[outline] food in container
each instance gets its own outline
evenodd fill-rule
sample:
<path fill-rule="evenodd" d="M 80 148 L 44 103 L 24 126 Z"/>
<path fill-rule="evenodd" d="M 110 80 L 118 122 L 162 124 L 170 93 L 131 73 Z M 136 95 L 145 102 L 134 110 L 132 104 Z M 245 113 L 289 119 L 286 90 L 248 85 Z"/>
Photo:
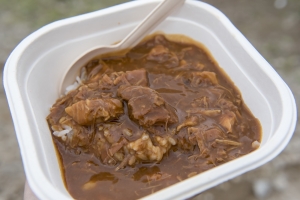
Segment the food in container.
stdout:
<path fill-rule="evenodd" d="M 258 148 L 261 140 L 261 127 L 259 122 L 252 114 L 243 101 L 241 94 L 238 90 L 205 49 L 199 44 L 177 42 L 166 39 L 167 36 L 159 34 L 147 39 L 126 53 L 113 53 L 93 59 L 81 68 L 80 73 L 74 84 L 66 88 L 66 95 L 58 99 L 51 109 L 47 118 L 59 156 L 66 186 L 71 194 L 76 199 L 91 199 L 98 197 L 109 199 L 137 199 L 171 185 L 247 154 Z M 171 36 L 185 41 L 192 40 L 183 36 Z"/>

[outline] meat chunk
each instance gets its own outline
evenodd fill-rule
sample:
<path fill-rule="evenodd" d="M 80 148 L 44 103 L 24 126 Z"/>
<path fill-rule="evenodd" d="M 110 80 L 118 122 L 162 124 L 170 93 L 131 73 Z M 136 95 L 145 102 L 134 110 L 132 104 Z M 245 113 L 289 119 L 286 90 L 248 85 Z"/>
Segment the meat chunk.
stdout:
<path fill-rule="evenodd" d="M 201 130 L 200 128 L 190 127 L 188 129 L 189 138 L 193 139 L 194 144 L 196 140 L 200 153 L 199 157 L 204 158 L 210 158 L 207 160 L 212 160 L 210 161 L 214 163 L 218 163 L 223 162 L 228 158 L 226 150 L 233 147 L 241 146 L 241 143 L 234 141 L 226 139 L 222 133 L 218 128 L 214 128 L 206 130 Z"/>
<path fill-rule="evenodd" d="M 206 110 L 209 106 L 209 98 L 205 96 L 199 99 L 195 99 L 191 104 L 191 106 L 195 108 L 197 107 L 206 108 Z"/>
<path fill-rule="evenodd" d="M 209 150 L 206 146 L 205 142 L 205 138 L 203 136 L 203 130 L 199 129 L 201 128 L 189 127 L 188 129 L 188 133 L 190 141 L 193 141 L 193 143 L 197 142 L 197 145 L 199 149 L 200 155 L 202 157 L 207 157 L 209 154 Z"/>
<path fill-rule="evenodd" d="M 217 81 L 216 74 L 214 72 L 204 71 L 202 72 L 193 72 L 186 74 L 186 80 L 187 84 L 188 84 L 192 87 L 199 87 L 201 85 L 217 85 L 218 83 L 218 79 Z"/>
<path fill-rule="evenodd" d="M 125 74 L 125 76 L 129 83 L 133 86 L 148 86 L 148 82 L 147 73 L 145 69 L 137 69 L 139 70 L 127 71 Z"/>
<path fill-rule="evenodd" d="M 240 143 L 233 141 L 225 139 L 224 138 L 222 133 L 219 129 L 215 128 L 210 129 L 206 130 L 201 130 L 201 128 L 189 127 L 188 129 L 188 133 L 190 136 L 190 138 L 195 138 L 193 139 L 197 141 L 197 144 L 200 152 L 201 153 L 197 156 L 203 158 L 208 158 L 212 163 L 216 163 L 224 162 L 227 158 L 227 154 L 225 150 L 224 149 L 229 146 L 238 146 L 241 144 Z M 226 145 L 224 146 L 220 146 L 216 144 Z"/>
<path fill-rule="evenodd" d="M 152 48 L 147 57 L 147 60 L 152 61 L 154 61 L 160 64 L 165 64 L 163 65 L 169 68 L 177 67 L 179 63 L 179 60 L 175 53 L 170 52 L 168 48 L 162 45 L 156 45 L 156 46 Z"/>
<path fill-rule="evenodd" d="M 88 125 L 92 124 L 97 121 L 98 122 L 103 122 L 116 117 L 121 114 L 123 114 L 123 106 L 121 101 L 117 99 L 110 98 L 108 99 L 96 99 L 90 100 L 88 99 L 79 101 L 70 106 L 65 108 L 65 112 L 73 118 L 78 124 L 83 125 Z"/>
<path fill-rule="evenodd" d="M 164 104 L 164 100 L 160 97 L 156 91 L 152 89 L 147 87 L 137 86 L 131 86 L 123 89 L 119 89 L 118 92 L 121 96 L 122 98 L 126 100 L 130 100 L 132 98 L 138 97 L 144 95 L 146 95 L 150 97 L 149 100 L 159 106 L 160 105 Z"/>
<path fill-rule="evenodd" d="M 165 36 L 161 35 L 158 35 L 154 37 L 154 44 L 157 44 L 166 45 L 168 42 Z"/>
<path fill-rule="evenodd" d="M 113 124 L 105 124 L 103 128 L 103 134 L 105 138 L 110 144 L 114 144 L 118 142 L 120 140 L 121 136 L 121 131 L 122 131 L 120 127 L 120 126 Z"/>
<path fill-rule="evenodd" d="M 107 164 L 110 158 L 109 152 L 108 150 L 110 146 L 103 135 L 104 134 L 99 131 L 96 132 L 92 145 L 92 149 L 91 149 L 97 157 L 99 157 L 104 164 Z"/>
<path fill-rule="evenodd" d="M 228 109 L 232 111 L 236 111 L 237 110 L 237 106 L 235 106 L 233 102 L 226 99 L 223 99 L 223 98 L 218 101 L 218 106 L 223 109 Z"/>
<path fill-rule="evenodd" d="M 88 86 L 84 85 L 82 86 L 79 88 L 78 89 L 78 93 L 75 95 L 74 99 L 80 101 L 78 100 L 83 100 L 87 99 L 92 95 L 93 95 L 92 91 L 90 90 Z"/>
<path fill-rule="evenodd" d="M 188 118 L 183 122 L 183 123 L 178 126 L 177 127 L 177 131 L 178 131 L 182 128 L 188 126 L 194 126 L 198 124 L 199 124 L 200 120 L 198 116 L 192 116 Z"/>
<path fill-rule="evenodd" d="M 87 64 L 85 68 L 86 68 L 85 73 L 85 79 L 89 81 L 87 82 L 93 82 L 97 80 L 102 76 L 111 72 L 111 68 L 110 70 L 107 65 L 101 60 L 93 60 Z"/>
<path fill-rule="evenodd" d="M 179 67 L 174 68 L 175 71 L 179 71 L 190 70 L 202 71 L 204 69 L 204 65 L 202 63 L 198 62 L 189 62 L 185 60 L 181 60 L 179 64 Z"/>
<path fill-rule="evenodd" d="M 148 86 L 148 82 L 147 73 L 145 69 L 137 69 L 139 70 L 127 71 L 126 73 L 122 72 L 117 73 L 119 74 L 114 74 L 115 78 L 114 79 L 114 85 L 122 85 L 131 86 L 129 85 L 136 86 Z"/>
<path fill-rule="evenodd" d="M 215 128 L 210 129 L 203 132 L 205 133 L 203 133 L 205 141 L 209 144 L 210 144 L 216 140 L 219 139 L 223 139 L 223 137 L 222 133 L 219 129 Z"/>
<path fill-rule="evenodd" d="M 165 103 L 164 99 L 154 90 L 147 87 L 137 86 L 131 86 L 124 88 L 120 88 L 118 92 L 120 96 L 124 99 L 128 101 L 128 103 L 132 117 L 138 121 L 140 125 L 146 126 L 150 126 L 156 124 L 176 123 L 179 120 L 173 108 Z"/>
<path fill-rule="evenodd" d="M 122 148 L 124 148 L 122 147 L 128 143 L 128 141 L 124 138 L 123 138 L 117 143 L 112 144 L 112 145 L 109 149 L 109 154 L 112 156 Z"/>
<path fill-rule="evenodd" d="M 234 124 L 236 120 L 236 115 L 231 111 L 225 111 L 225 113 L 221 116 L 220 120 L 220 124 L 225 128 L 226 128 L 228 132 L 232 132 L 232 127 Z"/>
<path fill-rule="evenodd" d="M 99 81 L 98 87 L 105 90 L 106 89 L 110 89 L 113 85 L 113 81 L 106 73 Z"/>
<path fill-rule="evenodd" d="M 71 137 L 67 138 L 70 139 L 69 144 L 69 145 L 73 147 L 80 146 L 78 147 L 88 146 L 89 144 L 89 142 L 92 136 L 92 128 L 91 130 L 88 126 L 87 128 L 83 127 L 79 128 L 75 126 L 71 132 Z"/>

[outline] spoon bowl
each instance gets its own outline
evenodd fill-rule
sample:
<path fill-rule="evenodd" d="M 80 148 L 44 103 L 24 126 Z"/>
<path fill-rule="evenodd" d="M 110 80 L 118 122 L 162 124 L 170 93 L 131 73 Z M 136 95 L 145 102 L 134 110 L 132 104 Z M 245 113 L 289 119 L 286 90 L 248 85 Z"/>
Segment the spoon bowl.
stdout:
<path fill-rule="evenodd" d="M 78 74 L 80 68 L 83 66 L 90 60 L 98 55 L 109 52 L 117 51 L 122 49 L 126 49 L 133 46 L 139 42 L 142 38 L 160 23 L 167 17 L 169 16 L 171 12 L 182 5 L 186 0 L 163 0 L 159 5 L 152 10 L 152 12 L 147 15 L 145 19 L 120 42 L 116 44 L 98 46 L 85 52 L 77 59 L 75 61 L 71 66 L 67 69 L 60 87 L 60 93 L 63 94 L 65 93 L 65 88 L 72 84 L 73 84 L 75 79 Z"/>

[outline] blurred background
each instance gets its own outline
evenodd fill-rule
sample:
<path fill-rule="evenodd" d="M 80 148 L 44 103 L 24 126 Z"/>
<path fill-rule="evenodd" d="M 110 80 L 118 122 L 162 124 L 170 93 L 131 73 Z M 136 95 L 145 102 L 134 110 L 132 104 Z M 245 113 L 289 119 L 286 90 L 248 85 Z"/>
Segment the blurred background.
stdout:
<path fill-rule="evenodd" d="M 290 87 L 296 99 L 296 103 L 300 106 L 300 0 L 203 0 L 222 11 L 274 68 Z M 217 200 L 221 199 L 240 200 L 255 200 L 259 199 L 274 200 L 295 200 L 300 198 L 300 130 L 298 121 L 294 135 L 286 149 L 272 161 L 256 169 L 195 196 L 192 200 Z M 20 41 L 34 31 L 47 24 L 57 20 L 97 10 L 125 2 L 127 2 L 123 0 L 22 0 L 0 0 L 0 51 L 1 83 L 4 64 L 9 55 Z M 0 93 L 0 200 L 14 200 L 23 199 L 25 176 L 18 146 L 3 86 L 1 84 Z"/>

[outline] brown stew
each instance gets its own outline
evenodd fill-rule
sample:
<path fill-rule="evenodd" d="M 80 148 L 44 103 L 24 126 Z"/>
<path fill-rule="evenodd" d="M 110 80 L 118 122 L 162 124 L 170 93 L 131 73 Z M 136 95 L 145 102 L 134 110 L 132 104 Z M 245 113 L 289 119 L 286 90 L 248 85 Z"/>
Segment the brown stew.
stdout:
<path fill-rule="evenodd" d="M 73 87 L 78 87 L 56 101 L 51 110 L 47 119 L 53 133 L 53 140 L 60 156 L 62 169 L 66 186 L 71 195 L 76 199 L 137 199 L 200 173 L 249 153 L 258 148 L 261 137 L 261 129 L 259 121 L 253 116 L 244 103 L 239 92 L 231 81 L 214 62 L 205 50 L 196 45 L 167 40 L 164 35 L 157 35 L 139 44 L 124 55 L 112 55 L 91 60 L 88 64 L 81 69 L 81 73 Z"/>

